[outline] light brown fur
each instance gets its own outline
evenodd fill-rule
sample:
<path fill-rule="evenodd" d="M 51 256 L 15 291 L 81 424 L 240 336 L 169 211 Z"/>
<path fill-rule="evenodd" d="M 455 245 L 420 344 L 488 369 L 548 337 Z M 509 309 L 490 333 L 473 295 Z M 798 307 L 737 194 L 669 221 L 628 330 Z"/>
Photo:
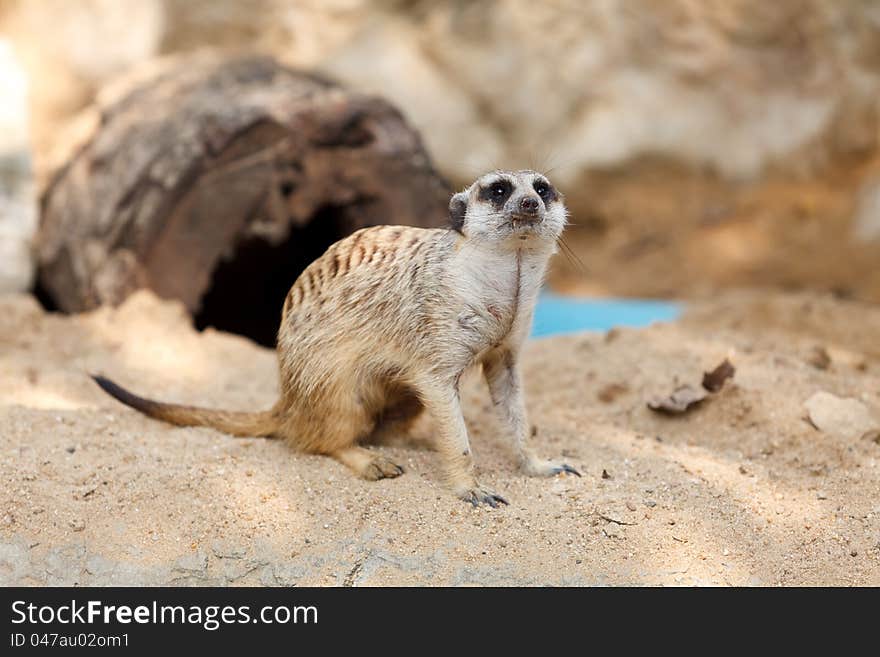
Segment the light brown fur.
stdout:
<path fill-rule="evenodd" d="M 494 172 L 452 198 L 451 212 L 459 230 L 385 226 L 363 229 L 334 244 L 300 274 L 284 301 L 277 344 L 281 394 L 272 410 L 255 413 L 230 413 L 144 400 L 100 377 L 97 382 L 114 397 L 154 418 L 182 426 L 205 425 L 235 435 L 273 436 L 287 441 L 298 450 L 332 456 L 369 480 L 400 475 L 403 468 L 357 444 L 381 433 L 404 433 L 425 408 L 431 413 L 446 480 L 455 493 L 469 502 L 494 505 L 505 500 L 477 483 L 459 399 L 458 382 L 466 367 L 481 364 L 500 418 L 515 439 L 523 469 L 530 474 L 544 475 L 573 470 L 568 466 L 538 459 L 526 446 L 528 428 L 517 366 L 519 350 L 529 331 L 534 304 L 548 260 L 565 223 L 565 207 L 545 178 L 533 172 Z M 491 198 L 501 185 L 510 191 L 506 198 Z M 527 204 L 531 213 L 521 217 L 520 210 Z"/>

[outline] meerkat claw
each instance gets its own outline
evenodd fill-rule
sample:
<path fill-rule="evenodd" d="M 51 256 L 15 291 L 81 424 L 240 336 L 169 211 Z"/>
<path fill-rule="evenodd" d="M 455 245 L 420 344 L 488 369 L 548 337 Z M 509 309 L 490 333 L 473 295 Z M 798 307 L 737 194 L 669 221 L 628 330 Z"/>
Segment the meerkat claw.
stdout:
<path fill-rule="evenodd" d="M 499 504 L 505 505 L 509 505 L 508 501 L 504 498 L 500 496 L 496 495 L 492 495 L 485 501 L 493 508 L 498 508 Z"/>
<path fill-rule="evenodd" d="M 556 474 L 567 473 L 572 474 L 580 478 L 582 476 L 579 471 L 572 467 L 567 464 L 562 464 L 554 468 L 553 473 Z"/>
<path fill-rule="evenodd" d="M 571 466 L 565 463 L 560 463 L 538 459 L 525 460 L 521 468 L 528 476 L 551 477 L 560 474 L 571 474 L 580 477 L 582 476 L 580 472 Z"/>
<path fill-rule="evenodd" d="M 390 478 L 396 478 L 404 473 L 403 467 L 386 458 L 376 456 L 365 469 L 362 476 L 366 479 L 373 481 Z"/>
<path fill-rule="evenodd" d="M 459 496 L 461 499 L 469 503 L 475 508 L 482 504 L 486 504 L 497 509 L 500 504 L 509 505 L 508 501 L 499 495 L 482 489 L 469 489 Z"/>

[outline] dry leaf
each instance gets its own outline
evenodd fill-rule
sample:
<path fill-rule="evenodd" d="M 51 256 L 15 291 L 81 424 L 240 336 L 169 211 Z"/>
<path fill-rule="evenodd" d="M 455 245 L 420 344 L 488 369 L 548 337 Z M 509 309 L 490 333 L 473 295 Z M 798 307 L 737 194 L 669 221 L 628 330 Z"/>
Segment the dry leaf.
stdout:
<path fill-rule="evenodd" d="M 703 388 L 711 393 L 718 392 L 723 387 L 727 379 L 733 377 L 735 373 L 735 369 L 728 359 L 726 359 L 710 372 L 704 373 L 702 383 Z"/>
<path fill-rule="evenodd" d="M 736 368 L 726 359 L 710 372 L 704 372 L 702 383 L 702 389 L 689 385 L 682 385 L 675 389 L 672 394 L 666 397 L 655 397 L 648 401 L 647 405 L 651 410 L 672 415 L 681 414 L 686 412 L 707 398 L 710 393 L 715 393 L 722 389 L 727 379 L 733 377 Z"/>
<path fill-rule="evenodd" d="M 663 413 L 672 414 L 682 414 L 697 404 L 703 401 L 708 395 L 708 393 L 689 385 L 679 386 L 671 395 L 664 397 L 656 397 L 648 401 L 648 407 L 652 410 Z"/>

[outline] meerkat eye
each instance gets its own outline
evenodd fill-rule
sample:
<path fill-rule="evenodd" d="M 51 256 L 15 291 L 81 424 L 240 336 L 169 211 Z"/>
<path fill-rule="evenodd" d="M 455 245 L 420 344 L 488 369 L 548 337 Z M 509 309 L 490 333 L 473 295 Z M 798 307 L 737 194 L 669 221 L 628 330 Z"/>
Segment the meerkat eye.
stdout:
<path fill-rule="evenodd" d="M 534 185 L 534 189 L 542 199 L 546 199 L 550 193 L 550 188 L 548 184 L 542 181 L 537 181 Z"/>
<path fill-rule="evenodd" d="M 493 181 L 480 188 L 479 199 L 485 201 L 489 201 L 497 207 L 501 207 L 510 196 L 513 189 L 512 183 L 505 179 L 501 178 Z"/>

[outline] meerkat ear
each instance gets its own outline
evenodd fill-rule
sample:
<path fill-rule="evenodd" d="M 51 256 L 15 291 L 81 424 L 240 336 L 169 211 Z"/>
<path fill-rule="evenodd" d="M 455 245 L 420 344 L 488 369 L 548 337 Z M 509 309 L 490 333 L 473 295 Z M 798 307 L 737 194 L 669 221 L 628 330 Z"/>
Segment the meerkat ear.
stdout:
<path fill-rule="evenodd" d="M 467 209 L 467 196 L 465 192 L 459 192 L 453 196 L 450 202 L 449 207 L 450 226 L 455 231 L 463 234 L 463 227 Z"/>

